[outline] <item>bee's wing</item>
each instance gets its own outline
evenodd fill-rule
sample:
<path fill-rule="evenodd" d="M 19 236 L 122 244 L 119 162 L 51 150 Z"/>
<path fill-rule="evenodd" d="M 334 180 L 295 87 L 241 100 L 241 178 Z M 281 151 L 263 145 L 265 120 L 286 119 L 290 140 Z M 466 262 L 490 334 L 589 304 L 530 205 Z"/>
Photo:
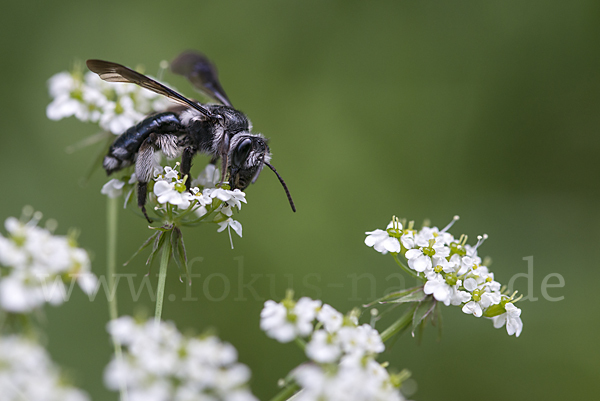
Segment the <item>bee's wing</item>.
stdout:
<path fill-rule="evenodd" d="M 171 72 L 184 76 L 201 92 L 212 99 L 221 103 L 227 106 L 232 107 L 231 103 L 220 83 L 218 79 L 218 75 L 215 65 L 204 55 L 195 51 L 186 51 L 178 56 L 171 64 Z"/>
<path fill-rule="evenodd" d="M 87 67 L 93 72 L 99 75 L 100 78 L 108 82 L 117 82 L 132 83 L 164 96 L 184 106 L 193 108 L 205 115 L 211 117 L 212 113 L 197 103 L 188 99 L 182 95 L 160 83 L 144 75 L 134 71 L 122 65 L 116 63 L 105 61 L 92 59 L 86 61 Z"/>

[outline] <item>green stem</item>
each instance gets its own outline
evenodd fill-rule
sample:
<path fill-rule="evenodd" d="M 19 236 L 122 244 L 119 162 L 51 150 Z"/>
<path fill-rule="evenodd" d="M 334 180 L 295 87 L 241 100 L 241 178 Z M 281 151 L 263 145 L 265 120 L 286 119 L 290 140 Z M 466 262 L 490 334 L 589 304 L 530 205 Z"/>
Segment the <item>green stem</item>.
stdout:
<path fill-rule="evenodd" d="M 383 342 L 387 341 L 396 335 L 396 334 L 401 333 L 405 330 L 411 325 L 413 318 L 414 312 L 416 308 L 416 304 L 414 307 L 408 309 L 402 316 L 386 329 L 380 335 Z"/>
<path fill-rule="evenodd" d="M 109 289 L 109 314 L 111 321 L 118 318 L 117 300 L 115 286 L 116 274 L 116 261 L 117 241 L 118 209 L 119 198 L 108 198 L 107 209 L 107 278 Z"/>
<path fill-rule="evenodd" d="M 269 401 L 283 401 L 287 400 L 295 394 L 300 390 L 300 386 L 294 382 L 290 384 L 283 389 L 276 395 Z"/>
<path fill-rule="evenodd" d="M 108 304 L 109 302 L 109 314 L 110 320 L 114 320 L 118 318 L 117 298 L 116 287 L 116 270 L 117 248 L 118 220 L 119 197 L 112 198 L 108 197 L 107 202 L 107 281 L 109 289 Z M 114 337 L 112 340 L 116 359 L 119 361 L 122 359 L 122 350 L 121 345 Z M 123 380 L 120 384 L 120 397 L 121 401 L 128 400 L 126 385 Z"/>
<path fill-rule="evenodd" d="M 298 337 L 297 336 L 294 342 L 300 347 L 302 351 L 305 351 L 306 347 L 306 341 Z"/>
<path fill-rule="evenodd" d="M 407 273 L 413 277 L 421 281 L 424 281 L 422 277 L 421 277 L 416 273 L 408 267 L 401 262 L 398 258 L 397 254 L 393 253 L 392 254 L 392 255 L 397 264 Z"/>
<path fill-rule="evenodd" d="M 170 243 L 166 242 L 163 245 L 160 265 L 159 278 L 158 283 L 156 304 L 155 315 L 155 322 L 159 323 L 161 319 L 163 304 L 167 270 L 168 265 L 170 257 L 171 248 Z"/>

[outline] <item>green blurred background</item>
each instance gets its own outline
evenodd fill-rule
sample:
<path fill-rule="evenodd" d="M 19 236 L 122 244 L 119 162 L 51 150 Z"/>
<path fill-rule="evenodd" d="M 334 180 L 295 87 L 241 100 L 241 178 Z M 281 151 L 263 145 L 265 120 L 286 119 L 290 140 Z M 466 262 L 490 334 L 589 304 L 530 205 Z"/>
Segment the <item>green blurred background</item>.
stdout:
<path fill-rule="evenodd" d="M 441 228 L 457 213 L 462 217 L 452 232 L 491 236 L 480 252 L 492 256 L 497 279 L 505 284 L 515 274 L 528 271 L 524 257 L 534 256 L 533 295 L 538 301 L 521 303 L 524 331 L 518 340 L 492 327 L 491 322 L 464 315 L 459 308 L 444 308 L 444 338 L 437 343 L 435 330 L 428 330 L 420 346 L 407 334 L 383 356 L 394 368 L 410 368 L 419 387 L 413 400 L 554 400 L 596 397 L 600 391 L 597 300 L 599 223 L 600 77 L 600 2 L 592 0 L 567 2 L 554 0 L 485 2 L 315 1 L 107 1 L 100 2 L 68 1 L 6 2 L 0 17 L 3 88 L 0 98 L 3 136 L 0 155 L 2 177 L 1 218 L 18 214 L 26 203 L 59 222 L 59 234 L 74 226 L 81 229 L 80 243 L 93 254 L 93 270 L 98 274 L 105 272 L 105 197 L 99 193 L 106 178 L 99 170 L 85 186 L 78 185 L 99 149 L 92 147 L 68 155 L 64 148 L 95 133 L 97 128 L 72 119 L 55 122 L 46 119 L 47 78 L 87 58 L 107 59 L 131 66 L 142 65 L 153 75 L 162 59 L 170 60 L 185 49 L 201 49 L 217 63 L 223 85 L 235 105 L 253 119 L 255 130 L 270 137 L 274 163 L 290 187 L 299 212 L 292 214 L 277 179 L 268 171 L 247 192 L 249 202 L 239 216 L 245 230 L 231 251 L 228 238 L 209 225 L 184 232 L 189 256 L 195 259 L 193 301 L 183 301 L 187 291 L 172 268 L 165 292 L 177 300 L 166 303 L 163 314 L 182 330 L 216 328 L 221 338 L 234 344 L 253 372 L 252 389 L 261 400 L 276 394 L 276 381 L 304 359 L 298 348 L 268 339 L 258 326 L 263 300 L 282 297 L 290 284 L 298 295 L 317 297 L 345 312 L 398 284 L 394 262 L 363 245 L 364 232 L 385 226 L 393 214 L 420 222 L 427 217 Z M 92 302 L 77 289 L 68 304 L 46 310 L 49 352 L 96 401 L 118 398 L 103 387 L 102 373 L 112 351 L 105 329 L 108 313 L 104 296 Z M 144 221 L 130 211 L 121 211 L 119 261 L 124 262 L 150 234 Z M 153 305 L 146 292 L 134 303 L 125 280 L 119 286 L 120 313 L 153 312 Z M 560 303 L 543 300 L 541 284 L 549 273 L 561 273 L 566 286 L 547 290 L 551 297 L 565 297 Z M 137 275 L 136 287 L 147 270 L 144 255 L 118 272 Z M 195 93 L 182 78 L 167 74 L 164 79 L 191 97 Z M 352 275 L 365 273 L 374 275 L 375 294 L 368 278 L 353 284 Z M 240 268 L 244 284 L 255 278 L 252 291 L 239 292 Z M 520 277 L 514 286 L 527 293 L 528 282 Z"/>

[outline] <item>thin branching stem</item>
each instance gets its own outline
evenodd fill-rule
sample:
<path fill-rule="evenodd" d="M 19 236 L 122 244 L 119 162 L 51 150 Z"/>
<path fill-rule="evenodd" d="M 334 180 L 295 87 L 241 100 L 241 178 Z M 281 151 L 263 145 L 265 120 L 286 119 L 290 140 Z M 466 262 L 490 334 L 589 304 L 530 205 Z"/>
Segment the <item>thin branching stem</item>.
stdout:
<path fill-rule="evenodd" d="M 408 308 L 406 312 L 397 320 L 380 334 L 381 340 L 385 342 L 392 338 L 397 334 L 401 333 L 405 330 L 411 325 L 416 305 L 414 307 Z"/>
<path fill-rule="evenodd" d="M 298 337 L 296 337 L 295 342 L 302 351 L 305 351 L 306 349 L 306 341 Z"/>
<path fill-rule="evenodd" d="M 156 296 L 155 322 L 158 323 L 161 321 L 162 310 L 163 306 L 165 285 L 166 281 L 167 269 L 170 257 L 171 252 L 171 248 L 170 243 L 166 242 L 163 245 L 162 250 L 160 266 L 158 285 Z"/>
<path fill-rule="evenodd" d="M 109 312 L 110 321 L 118 318 L 117 296 L 116 289 L 116 270 L 117 248 L 118 221 L 119 197 L 112 198 L 108 197 L 107 202 L 107 279 L 109 290 L 108 294 Z M 119 361 L 122 359 L 122 350 L 121 345 L 114 337 L 112 340 L 116 359 Z M 120 397 L 121 401 L 128 401 L 127 391 L 125 382 L 121 380 L 120 387 Z"/>
<path fill-rule="evenodd" d="M 397 264 L 407 273 L 411 276 L 421 281 L 425 280 L 407 266 L 402 263 L 399 259 L 397 255 L 398 254 L 392 253 L 392 255 Z"/>
<path fill-rule="evenodd" d="M 284 388 L 276 395 L 269 401 L 284 401 L 289 399 L 294 395 L 300 390 L 300 386 L 296 383 L 292 382 Z"/>

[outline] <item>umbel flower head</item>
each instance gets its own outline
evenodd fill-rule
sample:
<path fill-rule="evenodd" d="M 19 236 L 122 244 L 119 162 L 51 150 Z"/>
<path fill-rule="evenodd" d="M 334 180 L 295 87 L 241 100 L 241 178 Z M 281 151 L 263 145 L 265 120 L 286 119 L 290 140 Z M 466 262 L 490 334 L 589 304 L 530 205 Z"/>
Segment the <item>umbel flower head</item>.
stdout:
<path fill-rule="evenodd" d="M 187 266 L 187 257 L 180 227 L 189 226 L 196 226 L 203 223 L 213 223 L 218 225 L 217 231 L 221 232 L 227 229 L 232 249 L 234 244 L 231 235 L 231 229 L 242 237 L 242 224 L 232 218 L 233 212 L 241 209 L 241 203 L 247 203 L 244 192 L 238 189 L 229 190 L 227 186 L 215 189 L 213 182 L 208 181 L 202 189 L 197 186 L 186 189 L 187 176 L 181 177 L 179 170 L 180 165 L 177 161 L 173 167 L 156 168 L 154 179 L 150 186 L 151 189 L 148 204 L 154 205 L 153 210 L 159 218 L 161 226 L 157 227 L 150 227 L 155 231 L 133 256 L 152 244 L 153 248 L 148 261 L 148 265 L 163 247 L 172 246 L 172 254 L 178 266 L 183 270 L 185 274 L 189 274 Z M 110 180 L 101 191 L 111 197 L 116 197 L 126 192 L 125 205 L 127 205 L 135 186 L 135 174 L 126 181 Z M 199 176 L 206 176 L 214 166 L 210 164 Z"/>
<path fill-rule="evenodd" d="M 387 229 L 366 232 L 365 244 L 384 254 L 390 252 L 398 264 L 408 273 L 424 282 L 423 287 L 415 289 L 409 294 L 403 290 L 395 297 L 393 293 L 381 299 L 382 302 L 407 302 L 404 297 L 411 296 L 411 301 L 421 302 L 428 296 L 445 305 L 460 306 L 464 313 L 480 317 L 494 318 L 494 327 L 502 327 L 506 324 L 508 334 L 519 336 L 522 330 L 521 310 L 514 305 L 520 298 L 515 299 L 515 294 L 507 294 L 501 284 L 495 280 L 494 275 L 478 254 L 478 249 L 489 236 L 479 236 L 477 243 L 473 246 L 466 244 L 467 236 L 462 234 L 458 239 L 448 232 L 459 216 L 455 216 L 451 223 L 442 229 L 425 226 L 419 230 L 415 229 L 412 221 L 406 225 L 394 216 Z M 407 260 L 407 266 L 398 259 L 398 254 Z M 422 300 L 414 294 L 422 293 Z"/>
<path fill-rule="evenodd" d="M 295 302 L 291 291 L 285 299 L 278 303 L 272 300 L 266 301 L 261 314 L 261 327 L 268 336 L 285 343 L 295 340 L 304 344 L 304 339 L 308 340 L 305 346 L 305 351 L 309 361 L 294 369 L 290 376 L 302 389 L 293 399 L 304 401 L 333 401 L 404 400 L 399 391 L 402 380 L 408 376 L 406 372 L 396 375 L 389 374 L 385 367 L 376 361 L 377 356 L 384 351 L 385 347 L 378 331 L 368 324 L 359 325 L 356 311 L 344 315 L 327 304 L 304 297 Z"/>
<path fill-rule="evenodd" d="M 46 112 L 48 119 L 57 120 L 73 116 L 82 121 L 96 123 L 103 129 L 116 135 L 120 135 L 127 129 L 141 120 L 144 116 L 153 111 L 165 109 L 172 103 L 162 96 L 133 84 L 112 85 L 102 80 L 95 74 L 91 72 L 83 73 L 82 68 L 79 64 L 70 72 L 60 72 L 48 80 L 49 93 L 53 100 L 47 107 Z"/>
<path fill-rule="evenodd" d="M 43 347 L 29 339 L 15 335 L 0 337 L 0 394 L 3 401 L 39 400 L 50 401 L 88 401 L 89 397 L 82 391 L 67 384 Z"/>
<path fill-rule="evenodd" d="M 64 302 L 67 297 L 67 285 L 72 286 L 72 282 L 76 280 L 83 291 L 89 294 L 95 290 L 98 278 L 90 272 L 90 262 L 87 252 L 77 246 L 75 235 L 65 236 L 53 235 L 50 230 L 37 226 L 42 216 L 40 212 L 35 212 L 26 206 L 22 220 L 10 216 L 5 222 L 7 237 L 0 235 L 0 310 L 15 313 L 28 313 L 46 303 L 58 305 Z"/>
<path fill-rule="evenodd" d="M 213 335 L 194 337 L 182 335 L 173 324 L 168 322 L 140 321 L 128 316 L 124 316 L 108 323 L 108 331 L 124 348 L 122 359 L 113 359 L 105 369 L 105 384 L 109 389 L 119 390 L 123 384 L 127 389 L 130 400 L 177 401 L 200 400 L 218 400 L 253 401 L 257 400 L 250 391 L 247 384 L 250 378 L 250 369 L 237 361 L 237 352 L 233 346 L 223 342 Z"/>

